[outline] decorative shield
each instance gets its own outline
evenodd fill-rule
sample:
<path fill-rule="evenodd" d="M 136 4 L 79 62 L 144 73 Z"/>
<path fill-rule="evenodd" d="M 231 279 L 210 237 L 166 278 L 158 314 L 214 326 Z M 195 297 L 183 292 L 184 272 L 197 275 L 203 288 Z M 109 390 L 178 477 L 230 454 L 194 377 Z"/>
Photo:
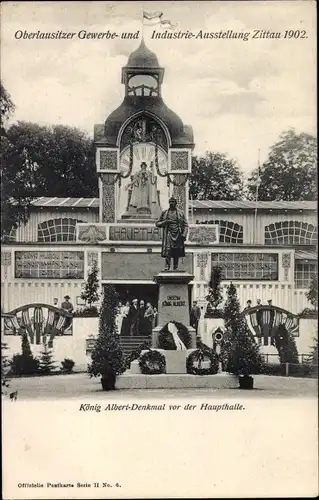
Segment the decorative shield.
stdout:
<path fill-rule="evenodd" d="M 10 317 L 4 319 L 4 335 L 20 335 L 22 331 L 26 331 L 28 335 L 31 344 L 41 344 L 41 339 L 49 339 L 48 343 L 49 347 L 53 347 L 53 339 L 58 335 L 72 335 L 72 314 L 47 304 L 36 303 L 38 304 L 30 304 L 17 308 L 9 313 Z"/>
<path fill-rule="evenodd" d="M 246 309 L 241 313 L 246 319 L 248 325 L 253 335 L 260 339 L 264 338 L 264 345 L 269 345 L 269 337 L 271 340 L 271 344 L 274 344 L 274 341 L 278 328 L 284 326 L 289 334 L 295 337 L 299 337 L 299 317 L 284 309 L 274 306 L 270 306 L 257 306 Z"/>

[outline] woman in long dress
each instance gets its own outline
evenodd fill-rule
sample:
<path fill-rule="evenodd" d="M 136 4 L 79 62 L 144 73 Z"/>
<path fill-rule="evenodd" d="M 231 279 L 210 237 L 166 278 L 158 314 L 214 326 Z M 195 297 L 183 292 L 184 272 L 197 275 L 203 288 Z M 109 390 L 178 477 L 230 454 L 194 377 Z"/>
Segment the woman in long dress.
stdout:
<path fill-rule="evenodd" d="M 121 332 L 123 319 L 123 306 L 121 302 L 120 301 L 117 308 L 117 312 L 115 320 L 116 325 L 117 329 L 117 332 L 120 336 Z"/>
<path fill-rule="evenodd" d="M 122 310 L 122 321 L 121 328 L 120 332 L 121 336 L 129 336 L 130 332 L 130 320 L 129 316 L 130 310 L 130 303 L 128 300 Z"/>

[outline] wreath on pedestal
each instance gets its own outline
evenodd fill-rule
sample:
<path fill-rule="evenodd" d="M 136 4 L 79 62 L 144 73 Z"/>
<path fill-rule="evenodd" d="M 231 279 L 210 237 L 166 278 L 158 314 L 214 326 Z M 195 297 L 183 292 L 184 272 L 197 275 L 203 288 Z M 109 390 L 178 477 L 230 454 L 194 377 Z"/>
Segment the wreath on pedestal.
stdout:
<path fill-rule="evenodd" d="M 165 356 L 158 351 L 154 350 L 149 350 L 149 351 L 141 355 L 139 359 L 139 366 L 143 374 L 147 374 L 151 375 L 156 374 L 162 374 L 166 372 L 166 363 Z"/>
<path fill-rule="evenodd" d="M 210 375 L 218 373 L 219 363 L 217 354 L 212 350 L 207 347 L 204 349 L 197 349 L 188 355 L 186 361 L 187 373 L 195 375 Z M 207 368 L 202 368 L 201 363 L 206 359 L 207 357 L 211 365 Z M 195 362 L 199 363 L 195 366 Z"/>
<path fill-rule="evenodd" d="M 158 337 L 158 344 L 160 349 L 168 350 L 189 349 L 192 343 L 192 336 L 187 327 L 181 323 L 176 321 L 171 321 L 166 324 L 163 327 L 159 332 Z M 177 335 L 179 342 L 176 343 L 176 335 Z M 174 331 L 174 333 L 171 332 Z"/>

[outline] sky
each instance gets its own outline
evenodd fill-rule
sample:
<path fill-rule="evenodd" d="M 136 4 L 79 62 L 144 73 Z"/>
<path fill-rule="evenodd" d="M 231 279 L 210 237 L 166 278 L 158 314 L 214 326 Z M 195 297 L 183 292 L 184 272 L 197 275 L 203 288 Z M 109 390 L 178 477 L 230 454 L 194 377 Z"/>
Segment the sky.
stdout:
<path fill-rule="evenodd" d="M 269 148 L 284 130 L 293 127 L 298 131 L 316 135 L 316 23 L 315 1 L 282 1 L 230 2 L 225 1 L 179 2 L 3 2 L 1 6 L 1 77 L 16 106 L 14 119 L 46 124 L 63 124 L 82 128 L 92 137 L 94 124 L 103 123 L 109 114 L 120 105 L 124 96 L 124 87 L 121 83 L 121 68 L 126 64 L 129 54 L 138 47 L 143 32 L 146 45 L 157 54 L 160 63 L 165 69 L 162 93 L 165 103 L 180 116 L 184 123 L 192 125 L 196 144 L 194 154 L 200 154 L 208 150 L 226 153 L 237 160 L 246 176 L 257 164 L 259 156 L 262 162 L 267 158 Z M 142 27 L 142 10 L 150 12 L 161 10 L 164 18 L 177 25 L 177 31 L 208 32 L 227 30 L 251 32 L 248 41 L 229 39 L 153 40 L 152 31 L 165 32 L 160 26 Z M 15 33 L 19 30 L 30 32 L 77 32 L 81 30 L 96 32 L 114 31 L 118 33 L 139 31 L 139 40 L 124 40 L 119 38 L 112 40 L 81 40 L 76 36 L 71 40 L 47 40 L 15 39 Z M 252 32 L 259 29 L 282 33 L 280 39 L 252 39 Z M 305 31 L 305 38 L 283 39 L 286 30 Z"/>

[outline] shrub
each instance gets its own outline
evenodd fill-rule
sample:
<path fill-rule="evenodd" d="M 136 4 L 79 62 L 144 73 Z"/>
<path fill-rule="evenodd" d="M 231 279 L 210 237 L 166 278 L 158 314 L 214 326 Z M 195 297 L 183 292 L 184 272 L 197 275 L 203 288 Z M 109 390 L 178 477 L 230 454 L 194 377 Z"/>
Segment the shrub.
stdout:
<path fill-rule="evenodd" d="M 10 372 L 11 374 L 20 376 L 25 375 L 33 375 L 39 372 L 39 361 L 32 354 L 28 336 L 25 330 L 22 327 L 21 343 L 22 353 L 14 355 L 10 363 Z"/>
<path fill-rule="evenodd" d="M 12 357 L 10 364 L 10 374 L 19 376 L 28 375 L 33 375 L 39 373 L 39 360 L 33 357 L 26 357 L 22 354 L 17 354 Z"/>
<path fill-rule="evenodd" d="M 61 362 L 62 371 L 67 373 L 71 373 L 73 370 L 75 363 L 72 359 L 66 358 Z"/>
<path fill-rule="evenodd" d="M 56 367 L 54 362 L 53 361 L 53 354 L 51 349 L 49 349 L 47 343 L 44 343 L 43 349 L 40 355 L 39 366 L 39 372 L 42 374 L 46 375 L 50 374 L 56 370 Z"/>

